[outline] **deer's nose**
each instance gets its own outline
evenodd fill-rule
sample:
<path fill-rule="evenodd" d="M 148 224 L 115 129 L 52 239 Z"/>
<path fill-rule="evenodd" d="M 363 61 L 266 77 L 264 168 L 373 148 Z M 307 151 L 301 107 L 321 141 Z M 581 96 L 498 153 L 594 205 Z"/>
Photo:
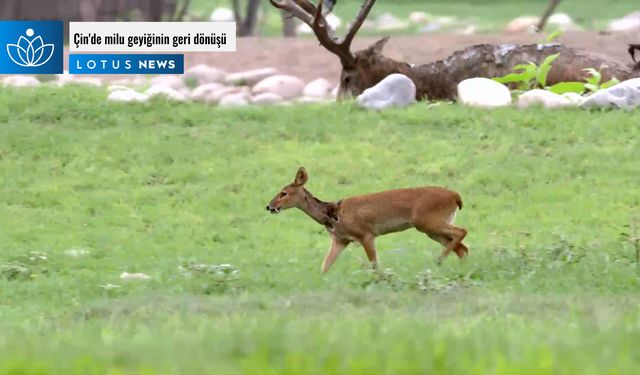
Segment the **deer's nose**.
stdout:
<path fill-rule="evenodd" d="M 268 211 L 270 211 L 270 208 L 267 204 L 266 209 Z"/>

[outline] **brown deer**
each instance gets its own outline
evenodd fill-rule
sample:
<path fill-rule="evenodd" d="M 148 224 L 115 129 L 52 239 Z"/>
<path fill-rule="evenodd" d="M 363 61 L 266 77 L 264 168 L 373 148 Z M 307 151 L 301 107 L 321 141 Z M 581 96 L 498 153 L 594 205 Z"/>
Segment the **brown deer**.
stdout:
<path fill-rule="evenodd" d="M 514 66 L 532 61 L 538 65 L 549 55 L 560 53 L 560 57 L 554 63 L 547 80 L 548 85 L 569 81 L 581 81 L 588 74 L 582 70 L 588 68 L 595 68 L 601 71 L 602 79 L 606 81 L 614 77 L 624 80 L 640 75 L 640 64 L 634 67 L 626 67 L 614 62 L 605 60 L 599 57 L 583 54 L 573 49 L 555 44 L 542 45 L 538 44 L 522 45 L 493 45 L 485 44 L 473 46 L 458 52 L 443 60 L 417 66 L 393 60 L 382 55 L 382 50 L 389 37 L 380 40 L 362 51 L 351 53 L 351 43 L 374 5 L 375 0 L 365 0 L 355 19 L 348 28 L 343 39 L 336 39 L 323 14 L 323 0 L 320 0 L 317 7 L 307 0 L 270 0 L 272 5 L 288 13 L 309 25 L 322 46 L 340 58 L 342 69 L 338 94 L 338 99 L 360 94 L 366 89 L 373 86 L 390 74 L 399 73 L 408 76 L 416 86 L 416 100 L 456 99 L 457 83 L 467 78 L 480 77 L 493 78 L 511 73 Z"/>
<path fill-rule="evenodd" d="M 374 268 L 378 265 L 374 241 L 377 236 L 414 228 L 440 243 L 445 247 L 438 260 L 439 265 L 452 250 L 462 259 L 468 252 L 468 247 L 461 242 L 467 234 L 467 229 L 452 225 L 457 210 L 462 209 L 462 200 L 459 194 L 441 187 L 426 187 L 397 189 L 345 198 L 336 202 L 324 202 L 316 198 L 304 187 L 309 177 L 304 167 L 300 167 L 292 183 L 284 186 L 265 208 L 273 214 L 277 214 L 286 209 L 295 207 L 301 210 L 317 222 L 325 227 L 331 238 L 331 246 L 323 262 L 321 270 L 323 274 L 328 271 L 338 256 L 350 242 L 358 242 L 363 246 L 367 256 Z"/>

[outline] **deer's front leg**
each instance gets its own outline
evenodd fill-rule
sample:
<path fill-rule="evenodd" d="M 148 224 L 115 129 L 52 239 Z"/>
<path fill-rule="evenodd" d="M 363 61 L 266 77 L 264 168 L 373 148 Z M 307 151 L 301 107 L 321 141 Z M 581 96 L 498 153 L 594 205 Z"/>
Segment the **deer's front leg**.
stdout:
<path fill-rule="evenodd" d="M 339 255 L 344 249 L 348 244 L 350 242 L 341 241 L 332 236 L 332 240 L 331 247 L 326 256 L 323 262 L 321 271 L 323 275 L 328 271 L 335 261 Z"/>
<path fill-rule="evenodd" d="M 371 263 L 373 268 L 376 269 L 377 267 L 377 256 L 375 248 L 375 237 L 373 236 L 367 236 L 360 242 L 363 246 L 368 258 Z"/>

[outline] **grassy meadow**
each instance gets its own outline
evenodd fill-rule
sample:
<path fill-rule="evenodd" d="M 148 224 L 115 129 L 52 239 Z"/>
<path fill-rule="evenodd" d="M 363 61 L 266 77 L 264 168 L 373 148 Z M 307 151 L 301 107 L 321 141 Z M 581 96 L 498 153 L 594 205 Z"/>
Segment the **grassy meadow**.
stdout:
<path fill-rule="evenodd" d="M 485 111 L 453 105 L 419 106 L 377 113 L 357 109 L 350 103 L 227 110 L 198 104 L 177 104 L 159 100 L 143 105 L 109 104 L 104 91 L 70 86 L 64 88 L 0 89 L 0 374 L 379 374 L 631 374 L 640 369 L 640 270 L 639 266 L 640 206 L 640 112 L 504 109 Z M 308 189 L 324 201 L 397 187 L 444 185 L 461 193 L 465 204 L 456 221 L 469 230 L 470 255 L 464 262 L 452 257 L 436 267 L 440 246 L 415 230 L 380 237 L 377 243 L 382 272 L 369 271 L 363 249 L 349 246 L 328 274 L 320 277 L 320 265 L 330 242 L 326 232 L 300 211 L 291 210 L 274 217 L 264 207 L 302 164 L 309 171 Z M 149 274 L 150 280 L 121 280 L 122 272 Z"/>

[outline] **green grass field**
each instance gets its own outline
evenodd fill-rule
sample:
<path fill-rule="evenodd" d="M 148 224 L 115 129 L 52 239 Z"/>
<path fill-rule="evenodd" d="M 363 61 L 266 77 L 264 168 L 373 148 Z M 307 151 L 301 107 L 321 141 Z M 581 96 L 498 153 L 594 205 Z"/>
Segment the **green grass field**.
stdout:
<path fill-rule="evenodd" d="M 636 226 L 640 226 L 640 112 L 474 110 L 455 105 L 425 106 L 379 113 L 361 111 L 350 104 L 231 109 L 157 101 L 144 105 L 106 104 L 106 92 L 76 87 L 9 90 L 0 90 L 0 374 L 337 374 L 632 374 L 640 369 L 640 275 Z M 464 262 L 452 257 L 436 267 L 440 246 L 413 229 L 377 240 L 382 273 L 369 271 L 361 247 L 349 246 L 328 275 L 320 276 L 319 267 L 330 242 L 324 230 L 296 209 L 272 216 L 263 208 L 302 164 L 310 171 L 309 190 L 326 200 L 392 188 L 438 184 L 460 191 L 466 205 L 456 222 L 469 230 L 470 255 Z M 121 272 L 144 272 L 151 280 L 121 281 Z M 238 273 L 196 266 L 230 264 Z M 89 252 L 77 257 L 68 255 L 70 249 Z"/>

